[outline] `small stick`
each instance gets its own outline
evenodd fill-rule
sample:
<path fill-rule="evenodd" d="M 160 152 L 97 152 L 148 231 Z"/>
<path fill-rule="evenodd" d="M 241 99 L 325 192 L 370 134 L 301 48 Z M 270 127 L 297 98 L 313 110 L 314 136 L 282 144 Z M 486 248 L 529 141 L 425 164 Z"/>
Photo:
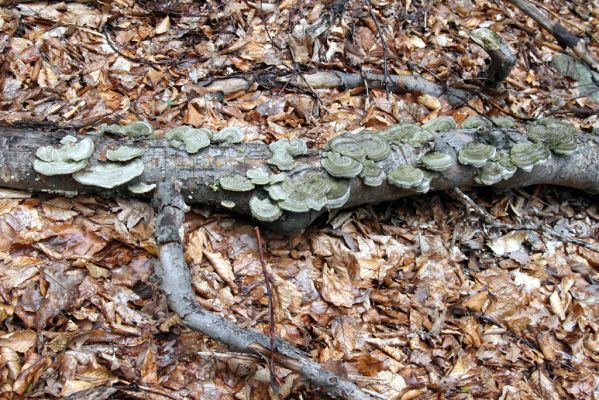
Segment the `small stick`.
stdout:
<path fill-rule="evenodd" d="M 267 269 L 264 257 L 261 236 L 259 227 L 255 226 L 255 231 L 259 253 L 260 262 L 261 264 L 264 277 L 266 290 L 268 298 L 269 314 L 269 327 L 268 332 L 270 339 L 269 346 L 270 348 L 269 367 L 271 378 L 271 384 L 276 387 L 282 383 L 276 374 L 274 357 L 275 351 L 275 339 L 276 335 L 275 330 L 275 323 L 274 314 L 272 284 L 273 286 L 272 278 Z"/>
<path fill-rule="evenodd" d="M 369 7 L 370 14 L 375 24 L 383 49 L 383 80 L 382 84 L 386 92 L 388 99 L 390 92 L 390 87 L 388 67 L 388 48 L 385 40 L 383 34 L 380 24 L 372 6 L 370 0 L 365 0 Z"/>

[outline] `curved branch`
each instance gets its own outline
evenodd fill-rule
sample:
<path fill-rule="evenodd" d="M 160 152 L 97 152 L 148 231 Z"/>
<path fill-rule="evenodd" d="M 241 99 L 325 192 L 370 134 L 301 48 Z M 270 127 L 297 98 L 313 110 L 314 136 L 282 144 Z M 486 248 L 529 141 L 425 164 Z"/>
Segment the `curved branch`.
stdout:
<path fill-rule="evenodd" d="M 346 399 L 368 400 L 372 398 L 364 393 L 353 383 L 341 378 L 309 359 L 307 355 L 289 343 L 279 339 L 274 340 L 275 355 L 270 352 L 271 340 L 268 336 L 241 328 L 230 321 L 206 310 L 196 302 L 187 265 L 184 259 L 184 253 L 179 232 L 187 209 L 183 198 L 176 188 L 172 180 L 160 183 L 153 202 L 157 215 L 155 236 L 159 247 L 160 259 L 163 270 L 162 289 L 166 295 L 169 307 L 178 314 L 184 324 L 190 328 L 200 332 L 209 337 L 237 350 L 252 354 L 258 353 L 266 358 L 273 357 L 276 362 L 286 368 L 296 371 L 311 385 L 323 389 L 330 395 Z"/>

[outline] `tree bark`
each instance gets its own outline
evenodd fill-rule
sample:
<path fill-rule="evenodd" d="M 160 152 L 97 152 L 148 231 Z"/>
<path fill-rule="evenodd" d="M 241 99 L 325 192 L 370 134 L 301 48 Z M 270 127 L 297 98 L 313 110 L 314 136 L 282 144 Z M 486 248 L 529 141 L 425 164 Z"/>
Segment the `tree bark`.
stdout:
<path fill-rule="evenodd" d="M 236 202 L 232 212 L 249 215 L 249 201 L 255 190 L 244 192 L 233 192 L 214 188 L 219 179 L 235 173 L 244 175 L 248 169 L 264 165 L 271 156 L 268 146 L 261 142 L 250 142 L 226 147 L 212 145 L 193 155 L 173 148 L 164 140 L 117 140 L 99 136 L 92 136 L 96 144 L 95 154 L 89 160 L 91 165 L 97 164 L 107 149 L 125 144 L 147 149 L 142 158 L 145 168 L 143 174 L 129 183 L 143 182 L 147 184 L 157 183 L 173 178 L 181 182 L 181 192 L 187 204 L 202 204 L 220 207 L 221 201 L 226 200 Z M 95 194 L 105 197 L 134 196 L 127 188 L 127 184 L 109 190 L 80 184 L 68 175 L 47 177 L 37 174 L 33 168 L 36 150 L 42 146 L 53 145 L 58 146 L 60 140 L 67 132 L 44 132 L 32 130 L 9 128 L 0 128 L 0 187 L 38 192 L 73 192 Z M 520 170 L 510 179 L 493 186 L 502 188 L 519 187 L 537 184 L 551 184 L 599 193 L 599 137 L 588 135 L 578 135 L 579 144 L 577 152 L 571 156 L 552 155 L 551 159 L 544 164 L 536 165 L 530 173 Z M 344 208 L 389 201 L 416 194 L 412 191 L 396 187 L 386 182 L 377 187 L 366 186 L 358 177 L 351 180 L 351 195 Z M 476 168 L 456 163 L 449 170 L 437 174 L 431 184 L 431 191 L 480 186 L 475 182 Z M 467 143 L 475 139 L 476 132 L 472 129 L 457 129 L 438 135 L 434 148 L 453 153 L 455 160 L 457 151 Z M 305 228 L 326 210 L 301 213 L 285 213 L 282 219 L 265 225 L 272 229 L 287 232 L 297 231 Z M 407 144 L 393 145 L 392 155 L 376 164 L 388 173 L 402 164 L 417 164 L 418 150 Z M 320 153 L 313 150 L 306 156 L 296 158 L 296 167 L 288 174 L 299 175 L 309 172 L 323 173 Z M 521 134 L 516 131 L 510 131 L 512 138 Z"/>

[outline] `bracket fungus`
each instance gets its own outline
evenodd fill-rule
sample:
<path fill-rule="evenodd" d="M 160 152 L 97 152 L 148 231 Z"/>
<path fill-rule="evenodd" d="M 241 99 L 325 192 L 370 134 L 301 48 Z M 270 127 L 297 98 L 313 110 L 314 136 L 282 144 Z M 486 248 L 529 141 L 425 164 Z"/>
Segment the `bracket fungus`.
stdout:
<path fill-rule="evenodd" d="M 430 182 L 432 178 L 432 174 L 410 165 L 404 164 L 399 167 L 387 175 L 387 179 L 389 183 L 400 188 L 409 189 L 419 192 L 426 192 L 430 187 Z"/>
<path fill-rule="evenodd" d="M 359 176 L 363 181 L 365 185 L 375 187 L 380 186 L 385 181 L 386 177 L 384 170 L 376 166 L 375 162 L 371 160 L 365 160 L 363 163 L 363 167 L 361 172 Z"/>
<path fill-rule="evenodd" d="M 542 143 L 521 142 L 514 144 L 510 150 L 510 161 L 516 166 L 527 172 L 531 172 L 534 166 L 534 165 L 541 164 L 549 160 L 551 155 L 546 146 Z"/>
<path fill-rule="evenodd" d="M 45 176 L 66 175 L 79 171 L 85 168 L 87 164 L 87 161 L 77 161 L 73 162 L 57 161 L 52 161 L 48 162 L 35 159 L 33 163 L 34 170 L 38 173 Z"/>
<path fill-rule="evenodd" d="M 201 149 L 209 146 L 212 135 L 209 129 L 203 128 L 198 129 L 187 126 L 181 126 L 169 130 L 165 135 L 165 137 L 169 142 L 172 147 L 179 148 L 183 145 L 185 145 L 185 149 L 187 153 L 193 154 L 197 152 Z"/>
<path fill-rule="evenodd" d="M 246 171 L 246 177 L 250 179 L 253 184 L 258 185 L 265 185 L 270 183 L 270 174 L 268 169 L 264 167 L 255 167 L 257 168 L 250 169 Z"/>
<path fill-rule="evenodd" d="M 327 206 L 332 209 L 339 208 L 346 204 L 350 197 L 351 192 L 351 188 L 350 181 L 346 179 L 332 179 L 328 181 L 330 188 L 326 195 L 327 199 Z"/>
<path fill-rule="evenodd" d="M 143 182 L 139 182 L 128 186 L 128 190 L 136 194 L 141 194 L 149 192 L 155 189 L 156 185 L 155 183 L 149 184 L 147 184 Z"/>
<path fill-rule="evenodd" d="M 96 186 L 108 189 L 116 187 L 128 182 L 141 175 L 144 169 L 144 165 L 142 161 L 137 159 L 127 164 L 113 163 L 105 163 L 96 165 L 90 168 L 86 171 L 75 172 L 72 177 L 78 182 L 85 185 Z"/>
<path fill-rule="evenodd" d="M 516 122 L 514 118 L 510 116 L 494 116 L 496 117 L 491 117 L 491 121 L 495 124 L 494 125 L 500 128 L 512 129 L 516 127 Z"/>
<path fill-rule="evenodd" d="M 224 207 L 230 209 L 234 208 L 236 205 L 237 204 L 233 201 L 229 200 L 223 200 L 219 203 Z"/>
<path fill-rule="evenodd" d="M 377 134 L 377 137 L 381 137 L 388 142 L 398 142 L 407 143 L 417 148 L 421 147 L 428 142 L 434 139 L 434 133 L 417 125 L 409 123 L 402 123 L 389 126 Z"/>
<path fill-rule="evenodd" d="M 542 118 L 534 122 L 529 126 L 527 131 L 529 140 L 536 143 L 545 143 L 554 153 L 562 155 L 572 155 L 577 149 L 577 145 L 576 140 L 577 130 L 573 125 L 556 119 L 551 117 Z"/>
<path fill-rule="evenodd" d="M 425 168 L 429 170 L 439 172 L 448 170 L 454 163 L 453 157 L 449 154 L 437 151 L 433 151 L 426 154 L 420 158 L 420 164 Z"/>
<path fill-rule="evenodd" d="M 359 161 L 362 161 L 364 157 L 374 161 L 379 161 L 388 157 L 391 151 L 389 144 L 382 138 L 374 135 L 368 132 L 361 132 L 363 133 L 348 135 L 342 135 L 331 140 L 328 145 L 331 151 L 332 151 Z"/>
<path fill-rule="evenodd" d="M 249 202 L 251 212 L 254 218 L 260 221 L 267 222 L 272 222 L 279 219 L 282 214 L 282 212 L 279 206 L 268 198 L 264 196 L 262 199 L 259 194 L 255 193 L 251 198 Z"/>
<path fill-rule="evenodd" d="M 222 129 L 218 132 L 212 136 L 212 141 L 218 143 L 225 145 L 229 145 L 239 143 L 243 141 L 245 135 L 238 126 L 230 126 Z"/>
<path fill-rule="evenodd" d="M 138 121 L 125 125 L 121 125 L 115 124 L 109 125 L 103 124 L 100 128 L 100 133 L 110 133 L 131 138 L 147 138 L 151 137 L 154 133 L 154 129 L 152 125 L 145 121 Z"/>
<path fill-rule="evenodd" d="M 286 138 L 272 142 L 269 146 L 269 148 L 272 152 L 283 151 L 287 152 L 290 156 L 294 157 L 307 154 L 308 150 L 306 142 L 304 140 L 298 139 L 290 140 Z"/>
<path fill-rule="evenodd" d="M 497 161 L 488 161 L 478 172 L 478 176 L 474 178 L 477 183 L 485 185 L 493 185 L 501 181 L 509 179 L 513 176 L 517 169 L 514 165 L 507 165 L 501 162 Z"/>
<path fill-rule="evenodd" d="M 36 156 L 41 160 L 47 162 L 58 162 L 81 161 L 86 160 L 93 154 L 95 147 L 94 141 L 88 137 L 78 141 L 74 136 L 68 135 L 61 139 L 62 146 L 58 149 L 51 146 L 40 147 L 36 152 Z"/>
<path fill-rule="evenodd" d="M 252 190 L 255 186 L 250 179 L 242 175 L 238 174 L 234 174 L 232 175 L 219 178 L 219 183 L 222 188 L 229 191 L 243 192 Z"/>
<path fill-rule="evenodd" d="M 477 115 L 467 118 L 462 124 L 462 128 L 469 129 L 476 129 L 481 127 L 489 129 L 489 128 L 493 127 L 493 123 L 488 117 Z"/>
<path fill-rule="evenodd" d="M 91 138 L 85 138 L 78 142 L 74 136 L 67 135 L 61 141 L 62 146 L 58 149 L 51 146 L 45 146 L 37 149 L 36 153 L 37 159 L 33 163 L 34 170 L 40 174 L 46 176 L 65 175 L 80 171 L 86 167 L 88 158 L 92 155 L 95 147 L 94 142 Z"/>
<path fill-rule="evenodd" d="M 467 165 L 471 165 L 477 168 L 482 168 L 486 162 L 495 156 L 496 152 L 496 148 L 493 146 L 478 142 L 469 142 L 459 151 L 458 155 L 458 159 L 461 164 Z"/>
<path fill-rule="evenodd" d="M 306 175 L 289 181 L 294 190 L 283 200 L 279 201 L 278 205 L 281 209 L 293 212 L 306 212 L 310 210 L 314 210 L 319 211 L 327 205 L 328 201 L 326 196 L 331 187 L 328 180 L 316 175 Z"/>
<path fill-rule="evenodd" d="M 349 157 L 336 152 L 327 152 L 325 157 L 321 158 L 321 164 L 326 171 L 332 176 L 338 178 L 352 178 L 358 176 L 362 170 L 363 166 L 361 162 Z"/>
<path fill-rule="evenodd" d="M 421 128 L 430 132 L 436 133 L 445 132 L 456 128 L 457 124 L 453 118 L 449 116 L 441 116 L 434 118 L 429 121 L 421 126 Z"/>
<path fill-rule="evenodd" d="M 146 151 L 143 149 L 127 146 L 120 146 L 115 149 L 110 149 L 106 151 L 106 159 L 113 161 L 121 161 L 119 162 L 129 161 L 135 158 L 142 156 Z"/>
<path fill-rule="evenodd" d="M 272 153 L 272 157 L 267 161 L 269 164 L 277 166 L 281 170 L 289 170 L 293 169 L 294 165 L 293 157 L 301 155 L 307 154 L 308 150 L 306 142 L 300 139 L 290 140 L 285 138 L 271 143 L 269 147 Z"/>

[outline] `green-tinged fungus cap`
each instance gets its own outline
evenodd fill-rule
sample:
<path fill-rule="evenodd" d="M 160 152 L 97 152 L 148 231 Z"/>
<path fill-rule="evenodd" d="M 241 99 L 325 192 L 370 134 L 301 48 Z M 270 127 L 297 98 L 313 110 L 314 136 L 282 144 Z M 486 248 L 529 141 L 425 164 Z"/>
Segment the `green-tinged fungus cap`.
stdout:
<path fill-rule="evenodd" d="M 441 152 L 437 151 L 433 151 L 426 154 L 420 159 L 420 162 L 424 168 L 433 171 L 443 171 L 447 170 L 454 164 L 454 160 L 452 156 L 446 153 Z"/>
<path fill-rule="evenodd" d="M 66 175 L 79 171 L 85 168 L 87 164 L 87 160 L 67 162 L 63 161 L 54 161 L 48 162 L 35 159 L 33 163 L 34 169 L 37 173 L 45 176 Z"/>
<path fill-rule="evenodd" d="M 120 135 L 125 136 L 132 138 L 140 138 L 149 137 L 153 135 L 154 129 L 151 124 L 145 121 L 137 121 L 123 126 L 115 124 L 111 125 L 107 125 L 105 124 L 101 126 L 100 130 L 101 134 L 106 132 Z"/>
<path fill-rule="evenodd" d="M 398 168 L 387 175 L 387 179 L 389 183 L 395 186 L 406 189 L 412 189 L 416 188 L 421 185 L 425 177 L 424 172 L 420 169 L 410 165 L 405 164 L 398 167 Z"/>
<path fill-rule="evenodd" d="M 267 222 L 272 222 L 279 219 L 282 214 L 280 207 L 275 203 L 271 201 L 268 197 L 261 198 L 256 192 L 251 198 L 249 203 L 251 212 L 254 217 L 255 218 L 260 221 Z"/>
<path fill-rule="evenodd" d="M 576 143 L 577 130 L 574 126 L 568 123 L 551 117 L 542 118 L 532 123 L 528 128 L 528 137 L 532 142 L 545 144 L 555 153 L 563 155 L 572 155 L 577 149 L 577 141 Z"/>
<path fill-rule="evenodd" d="M 255 167 L 257 168 L 250 169 L 246 171 L 246 176 L 250 179 L 253 184 L 258 185 L 265 185 L 270 183 L 270 175 L 269 170 L 265 167 Z"/>
<path fill-rule="evenodd" d="M 58 149 L 51 146 L 45 146 L 38 149 L 37 148 L 36 155 L 40 160 L 48 162 L 56 162 L 81 161 L 86 160 L 93 154 L 95 147 L 94 141 L 90 138 L 85 138 L 77 142 L 77 139 L 73 136 L 67 135 L 61 141 L 62 146 Z"/>
<path fill-rule="evenodd" d="M 234 208 L 236 205 L 236 203 L 230 200 L 223 200 L 219 203 L 224 207 L 230 209 Z"/>
<path fill-rule="evenodd" d="M 143 149 L 127 146 L 120 146 L 115 149 L 111 149 L 106 151 L 106 158 L 111 161 L 119 161 L 121 162 L 128 161 L 141 156 L 145 153 L 145 150 Z"/>
<path fill-rule="evenodd" d="M 121 185 L 128 182 L 142 174 L 144 169 L 144 165 L 142 161 L 137 159 L 127 164 L 113 163 L 104 163 L 93 166 L 86 171 L 77 172 L 73 174 L 73 178 L 78 182 L 82 184 L 110 189 Z"/>
<path fill-rule="evenodd" d="M 308 150 L 307 144 L 304 140 L 298 139 L 291 140 L 284 138 L 271 143 L 269 146 L 271 152 L 283 151 L 288 153 L 290 156 L 294 157 L 307 154 Z"/>
<path fill-rule="evenodd" d="M 331 140 L 329 147 L 332 151 L 354 159 L 360 161 L 365 157 L 366 157 L 374 161 L 379 161 L 384 159 L 389 156 L 391 150 L 389 145 L 383 138 L 374 135 L 368 132 L 361 132 L 363 133 L 349 135 L 349 134 L 337 137 Z"/>
<path fill-rule="evenodd" d="M 454 129 L 458 126 L 455 121 L 452 117 L 446 116 L 440 116 L 433 119 L 422 125 L 422 129 L 435 133 L 444 132 Z"/>
<path fill-rule="evenodd" d="M 267 163 L 275 166 L 284 171 L 293 169 L 294 165 L 295 165 L 293 157 L 285 150 L 281 149 L 278 149 L 272 152 L 272 157 L 266 161 Z"/>
<path fill-rule="evenodd" d="M 128 190 L 132 192 L 132 193 L 139 194 L 146 193 L 151 191 L 156 188 L 156 184 L 152 183 L 153 184 L 147 184 L 143 182 L 139 182 L 135 184 L 133 184 L 128 186 Z"/>
<path fill-rule="evenodd" d="M 351 188 L 350 181 L 346 179 L 332 179 L 328 181 L 331 188 L 326 195 L 327 199 L 327 206 L 332 209 L 339 208 L 346 204 L 350 197 L 351 192 Z"/>
<path fill-rule="evenodd" d="M 377 167 L 373 160 L 365 160 L 363 163 L 363 167 L 362 171 L 359 176 L 363 181 L 365 185 L 375 187 L 382 185 L 386 178 L 386 174 L 381 168 Z"/>
<path fill-rule="evenodd" d="M 193 154 L 197 152 L 201 149 L 209 146 L 212 133 L 206 128 L 197 129 L 189 126 L 181 126 L 169 130 L 165 135 L 165 137 L 169 142 L 172 147 L 178 148 L 183 144 L 185 145 L 185 149 L 187 153 Z"/>
<path fill-rule="evenodd" d="M 495 162 L 487 162 L 478 172 L 479 176 L 475 177 L 475 182 L 485 185 L 493 185 L 503 180 L 503 169 L 499 163 Z"/>
<path fill-rule="evenodd" d="M 336 152 L 328 152 L 326 156 L 321 159 L 321 164 L 331 176 L 339 178 L 351 178 L 359 175 L 363 167 L 362 163 L 350 157 L 342 155 Z"/>
<path fill-rule="evenodd" d="M 226 190 L 231 191 L 243 192 L 252 190 L 255 186 L 249 179 L 242 175 L 238 174 L 234 174 L 229 176 L 220 178 L 219 183 L 222 188 Z"/>
<path fill-rule="evenodd" d="M 378 134 L 377 137 L 380 137 L 389 142 L 396 142 L 407 143 L 415 147 L 421 147 L 426 143 L 434 139 L 434 133 L 419 126 L 414 124 L 405 123 L 403 124 L 398 124 L 389 126 Z"/>
<path fill-rule="evenodd" d="M 550 157 L 550 153 L 546 146 L 542 143 L 521 142 L 514 144 L 510 150 L 510 158 L 513 164 L 519 168 L 527 172 L 531 172 L 534 165 L 546 162 Z"/>
<path fill-rule="evenodd" d="M 495 156 L 496 150 L 494 146 L 488 145 L 478 142 L 470 142 L 465 145 L 458 153 L 458 159 L 461 164 L 467 165 L 471 165 L 477 168 L 483 167 L 488 160 Z"/>
<path fill-rule="evenodd" d="M 476 115 L 468 118 L 462 123 L 462 128 L 469 129 L 486 128 L 490 128 L 494 125 L 493 124 L 489 118 L 482 116 Z"/>
<path fill-rule="evenodd" d="M 326 206 L 328 202 L 326 196 L 330 189 L 329 181 L 317 175 L 307 175 L 292 180 L 293 190 L 286 199 L 279 201 L 279 206 L 281 209 L 293 212 L 306 212 L 311 209 L 316 211 L 320 210 Z"/>
<path fill-rule="evenodd" d="M 238 126 L 230 126 L 220 130 L 220 131 L 212 136 L 212 141 L 215 142 L 228 145 L 234 144 L 242 142 L 245 136 L 241 130 Z"/>
<path fill-rule="evenodd" d="M 492 121 L 497 127 L 502 128 L 512 129 L 516 127 L 516 122 L 514 118 L 510 116 L 496 116 L 491 118 Z"/>

